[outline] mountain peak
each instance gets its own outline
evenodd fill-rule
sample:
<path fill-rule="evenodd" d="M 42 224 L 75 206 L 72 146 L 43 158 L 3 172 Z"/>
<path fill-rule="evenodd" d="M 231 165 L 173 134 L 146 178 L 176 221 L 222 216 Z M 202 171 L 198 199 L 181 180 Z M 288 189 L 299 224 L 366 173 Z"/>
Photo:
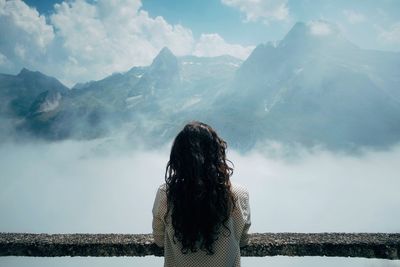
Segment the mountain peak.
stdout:
<path fill-rule="evenodd" d="M 44 79 L 48 78 L 52 78 L 54 77 L 50 77 L 44 74 L 39 71 L 32 71 L 24 67 L 24 68 L 20 69 L 22 70 L 17 74 L 17 78 L 18 77 L 25 79 L 31 79 L 35 78 L 35 79 L 39 78 Z"/>
<path fill-rule="evenodd" d="M 167 47 L 164 47 L 160 50 L 159 55 L 170 55 L 174 56 L 174 55 L 171 50 Z"/>
<path fill-rule="evenodd" d="M 335 49 L 340 47 L 344 47 L 349 48 L 355 46 L 352 44 L 342 36 L 338 27 L 334 24 L 324 20 L 315 20 L 306 23 L 302 22 L 297 22 L 287 34 L 284 38 L 279 44 L 280 47 L 289 47 L 295 49 L 295 50 L 304 49 L 308 50 L 309 49 L 313 50 L 317 48 L 324 48 Z"/>
<path fill-rule="evenodd" d="M 336 25 L 324 20 L 315 20 L 307 23 L 301 22 L 297 22 L 286 35 L 284 39 L 299 38 L 312 37 L 316 37 L 331 36 L 338 35 L 341 33 Z"/>
<path fill-rule="evenodd" d="M 167 66 L 173 66 L 177 65 L 178 60 L 176 56 L 172 53 L 170 49 L 166 47 L 164 47 L 154 59 L 151 65 L 151 68 L 159 68 L 159 67 L 163 68 Z"/>
<path fill-rule="evenodd" d="M 308 30 L 307 24 L 303 22 L 297 22 L 290 30 L 286 35 L 286 36 L 297 35 L 303 35 L 307 34 Z"/>
<path fill-rule="evenodd" d="M 34 72 L 30 70 L 24 67 L 25 68 L 20 69 L 22 70 L 16 75 L 19 76 L 23 76 L 30 73 L 32 73 Z"/>
<path fill-rule="evenodd" d="M 32 71 L 24 67 L 21 70 L 16 76 L 17 77 L 21 80 L 25 81 L 30 86 L 36 86 L 39 84 L 44 88 L 48 86 L 52 87 L 52 88 L 64 93 L 65 92 L 69 89 L 58 80 L 54 77 L 50 76 L 48 76 L 39 71 Z"/>
<path fill-rule="evenodd" d="M 330 35 L 332 31 L 331 28 L 333 28 L 330 24 L 324 21 L 312 21 L 307 23 L 301 22 L 297 22 L 290 30 L 283 39 L 280 44 L 282 46 L 291 45 L 289 44 L 295 43 L 296 45 L 310 41 L 310 39 L 317 39 L 324 36 Z"/>
<path fill-rule="evenodd" d="M 16 75 L 19 77 L 29 77 L 29 78 L 33 77 L 37 77 L 54 78 L 49 76 L 48 76 L 39 71 L 33 71 L 28 69 L 24 67 L 23 67 L 19 73 Z"/>
<path fill-rule="evenodd" d="M 158 60 L 167 60 L 176 59 L 176 57 L 171 51 L 168 47 L 163 47 L 153 61 L 153 63 Z"/>

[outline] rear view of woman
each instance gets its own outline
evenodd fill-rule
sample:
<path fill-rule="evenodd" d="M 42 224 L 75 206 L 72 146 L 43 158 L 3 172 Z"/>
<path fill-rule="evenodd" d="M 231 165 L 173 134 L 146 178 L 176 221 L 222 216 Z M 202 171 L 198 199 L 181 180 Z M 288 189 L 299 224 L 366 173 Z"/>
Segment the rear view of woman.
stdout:
<path fill-rule="evenodd" d="M 250 217 L 249 198 L 247 190 L 230 182 L 233 169 L 227 165 L 226 152 L 227 145 L 209 125 L 199 122 L 193 122 L 186 125 L 174 140 L 166 170 L 165 183 L 159 187 L 153 207 L 153 234 L 156 245 L 164 248 L 165 266 L 204 266 L 211 267 L 240 266 L 240 247 L 246 245 L 248 241 L 248 230 L 250 226 Z"/>

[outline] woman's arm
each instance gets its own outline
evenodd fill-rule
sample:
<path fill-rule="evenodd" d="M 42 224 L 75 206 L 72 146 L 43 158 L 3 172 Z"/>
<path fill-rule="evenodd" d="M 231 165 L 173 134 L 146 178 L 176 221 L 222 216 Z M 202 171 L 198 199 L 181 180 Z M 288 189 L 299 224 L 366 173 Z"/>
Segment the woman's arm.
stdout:
<path fill-rule="evenodd" d="M 245 222 L 243 230 L 240 241 L 240 247 L 243 247 L 247 245 L 249 240 L 249 236 L 248 232 L 251 225 L 251 217 L 249 200 L 249 196 L 248 192 L 246 192 L 243 200 L 244 202 L 243 208 L 244 207 L 243 211 L 243 215 L 245 219 Z"/>
<path fill-rule="evenodd" d="M 164 240 L 165 226 L 164 219 L 166 208 L 167 208 L 166 204 L 166 193 L 162 186 L 158 189 L 156 196 L 153 207 L 152 211 L 153 217 L 152 225 L 154 242 L 157 246 L 162 247 L 164 246 Z"/>

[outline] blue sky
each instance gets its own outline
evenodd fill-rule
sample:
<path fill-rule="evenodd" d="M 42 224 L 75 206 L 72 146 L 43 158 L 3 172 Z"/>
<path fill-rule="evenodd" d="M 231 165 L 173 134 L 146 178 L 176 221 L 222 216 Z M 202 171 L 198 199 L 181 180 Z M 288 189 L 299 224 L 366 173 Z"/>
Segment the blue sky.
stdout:
<path fill-rule="evenodd" d="M 161 16 L 172 24 L 180 24 L 191 29 L 195 37 L 199 37 L 203 33 L 219 33 L 227 42 L 245 45 L 253 45 L 281 39 L 296 21 L 306 21 L 321 19 L 340 24 L 346 29 L 345 35 L 355 43 L 365 48 L 384 50 L 400 51 L 400 43 L 378 42 L 379 29 L 388 29 L 400 21 L 400 0 L 322 0 L 318 1 L 304 0 L 274 1 L 278 2 L 285 2 L 289 12 L 287 20 L 272 20 L 266 23 L 261 19 L 254 21 L 246 21 L 246 14 L 237 8 L 225 4 L 218 0 L 142 0 L 142 9 L 147 11 L 152 17 Z M 29 5 L 37 8 L 41 14 L 52 14 L 54 3 L 61 3 L 63 0 L 23 0 Z M 353 14 L 353 20 L 349 19 Z"/>
<path fill-rule="evenodd" d="M 253 45 L 282 39 L 295 22 L 300 21 L 306 22 L 313 20 L 321 19 L 340 24 L 345 30 L 344 34 L 355 43 L 362 47 L 374 49 L 399 51 L 400 43 L 380 42 L 378 38 L 379 34 L 379 27 L 387 29 L 400 20 L 400 1 L 353 0 L 322 0 L 318 1 L 304 0 L 276 1 L 287 3 L 288 15 L 287 19 L 281 20 L 270 20 L 267 24 L 261 19 L 246 22 L 246 15 L 237 8 L 225 5 L 219 0 L 195 1 L 175 0 L 171 1 L 155 0 L 145 0 L 142 7 L 154 16 L 162 16 L 172 23 L 180 23 L 191 28 L 196 35 L 206 32 L 218 32 L 226 41 L 246 45 Z M 349 19 L 353 15 L 353 20 Z"/>
<path fill-rule="evenodd" d="M 189 54 L 200 56 L 217 56 L 223 54 L 228 54 L 245 60 L 256 45 L 270 41 L 280 41 L 297 21 L 309 22 L 319 20 L 323 20 L 336 25 L 344 36 L 361 48 L 400 52 L 400 1 L 394 0 L 323 0 L 319 1 L 307 0 L 167 0 L 65 0 L 14 0 L 8 1 L 0 0 L 0 72 L 16 73 L 23 67 L 39 70 L 60 79 L 69 85 L 79 82 L 98 79 L 116 72 L 126 71 L 134 65 L 148 65 L 162 47 L 167 46 L 178 56 Z"/>

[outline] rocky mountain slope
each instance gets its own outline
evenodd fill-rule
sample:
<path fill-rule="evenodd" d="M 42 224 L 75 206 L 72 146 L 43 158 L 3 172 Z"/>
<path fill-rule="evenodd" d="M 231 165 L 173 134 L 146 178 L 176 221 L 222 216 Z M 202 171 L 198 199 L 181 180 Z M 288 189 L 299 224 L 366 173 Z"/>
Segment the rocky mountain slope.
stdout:
<path fill-rule="evenodd" d="M 321 35 L 312 32 L 311 24 L 297 23 L 278 45 L 268 44 L 259 45 L 242 65 L 236 74 L 232 89 L 224 98 L 227 104 L 218 113 L 230 114 L 228 120 L 224 117 L 219 117 L 214 123 L 226 127 L 225 133 L 231 140 L 238 140 L 239 145 L 250 147 L 266 138 L 286 143 L 312 145 L 322 144 L 329 147 L 348 149 L 361 146 L 386 146 L 399 141 L 400 137 L 400 68 L 400 54 L 396 53 L 364 50 L 355 46 L 343 38 L 338 30 L 331 25 L 331 32 Z"/>
<path fill-rule="evenodd" d="M 18 121 L 18 129 L 46 139 L 93 138 L 121 132 L 154 143 L 161 143 L 171 140 L 181 126 L 188 120 L 203 120 L 212 124 L 233 147 L 246 150 L 268 139 L 294 145 L 299 144 L 308 146 L 323 145 L 333 149 L 352 149 L 360 147 L 385 147 L 400 141 L 400 53 L 364 50 L 347 41 L 333 25 L 326 24 L 329 30 L 324 32 L 315 32 L 311 24 L 297 23 L 278 44 L 269 43 L 258 45 L 246 61 L 227 56 L 204 58 L 191 56 L 177 57 L 167 48 L 162 49 L 150 66 L 133 68 L 125 73 L 117 73 L 98 81 L 78 84 L 69 90 L 54 78 L 24 69 L 17 75 L 0 75 L 0 99 L 3 103 L 0 115 Z"/>

